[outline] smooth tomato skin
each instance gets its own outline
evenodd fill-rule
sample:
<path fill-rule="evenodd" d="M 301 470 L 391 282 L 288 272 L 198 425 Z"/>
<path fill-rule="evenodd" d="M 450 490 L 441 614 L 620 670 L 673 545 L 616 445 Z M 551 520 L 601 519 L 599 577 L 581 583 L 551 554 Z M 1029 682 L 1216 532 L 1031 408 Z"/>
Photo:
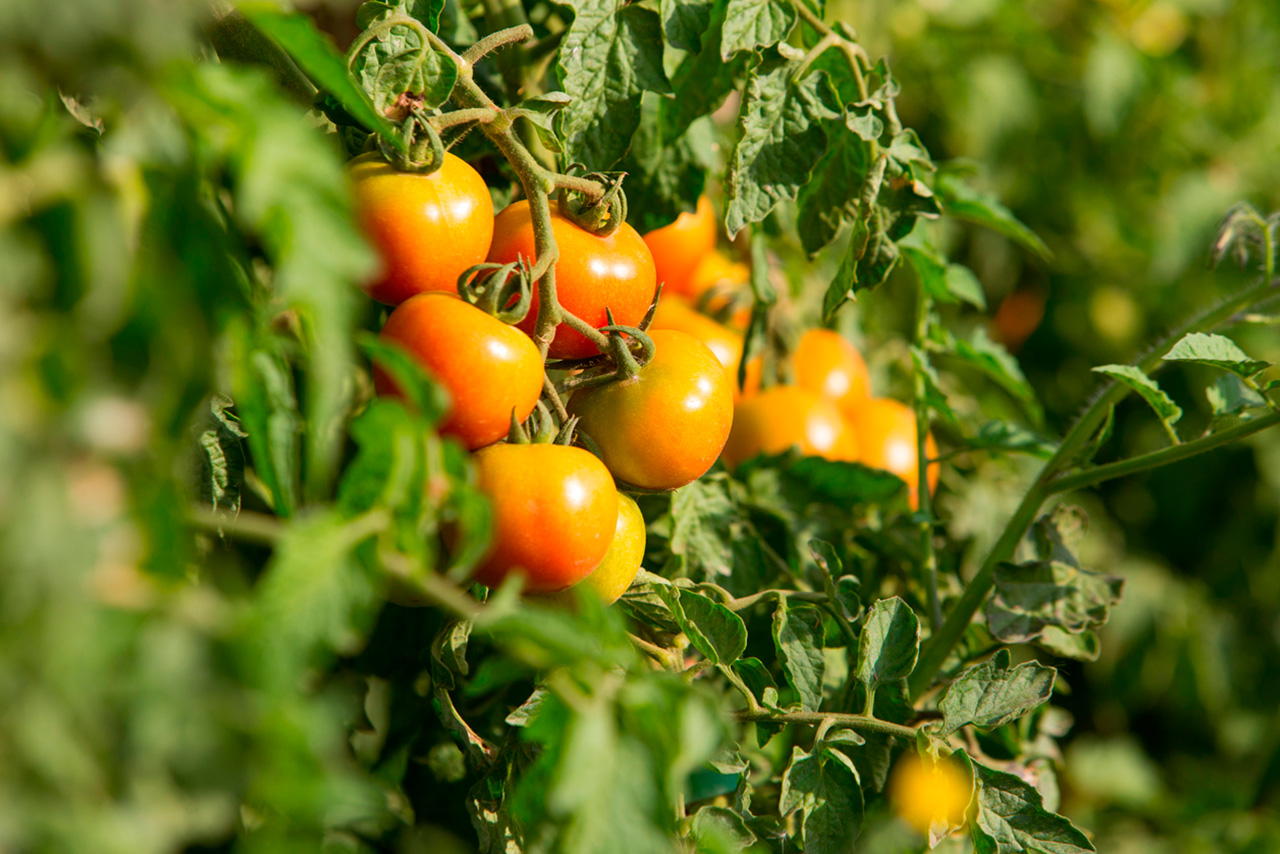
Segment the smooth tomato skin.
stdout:
<path fill-rule="evenodd" d="M 631 585 L 640 570 L 646 543 L 645 521 L 639 507 L 631 496 L 619 492 L 618 518 L 613 541 L 606 555 L 591 573 L 575 587 L 591 588 L 605 605 L 615 603 Z M 558 604 L 573 605 L 573 594 L 568 591 L 562 591 L 549 597 Z"/>
<path fill-rule="evenodd" d="M 707 300 L 704 308 L 711 313 L 719 313 L 728 303 L 731 298 L 749 291 L 750 268 L 741 262 L 733 260 L 718 249 L 705 255 L 691 274 L 687 290 L 683 293 L 693 304 L 702 305 L 703 295 L 715 288 L 718 293 Z M 737 330 L 745 330 L 750 318 L 750 306 L 746 305 L 734 312 L 728 320 L 728 325 Z"/>
<path fill-rule="evenodd" d="M 359 221 L 382 261 L 379 274 L 363 288 L 374 300 L 394 306 L 419 293 L 437 291 L 456 293 L 458 277 L 469 267 L 484 261 L 494 230 L 494 210 L 487 186 L 477 172 L 459 158 L 447 152 L 441 168 L 428 176 L 398 171 L 374 152 L 356 158 L 349 167 Z"/>
<path fill-rule="evenodd" d="M 660 300 L 650 327 L 651 330 L 665 329 L 683 332 L 695 337 L 711 349 L 724 368 L 731 384 L 734 403 L 744 394 L 750 394 L 759 388 L 762 371 L 762 360 L 759 356 L 748 363 L 745 389 L 739 389 L 738 374 L 744 341 L 741 336 L 709 317 L 697 311 L 679 297 L 664 295 Z"/>
<path fill-rule="evenodd" d="M 973 789 L 972 781 L 959 764 L 950 758 L 944 758 L 935 763 L 927 762 L 917 754 L 912 753 L 903 757 L 894 768 L 888 784 L 889 799 L 898 815 L 921 833 L 927 835 L 934 821 L 954 826 L 964 824 Z"/>
<path fill-rule="evenodd" d="M 557 297 L 562 307 L 597 328 L 607 324 L 606 308 L 612 309 L 615 321 L 620 325 L 635 326 L 642 320 L 653 300 L 656 290 L 656 276 L 651 252 L 634 228 L 624 223 L 609 237 L 596 236 L 559 215 L 557 204 L 551 205 L 551 224 L 559 254 L 555 265 Z M 536 259 L 534 236 L 528 200 L 521 200 L 505 208 L 495 220 L 493 241 L 488 253 L 488 261 L 506 264 L 524 256 L 532 264 Z M 550 357 L 561 359 L 584 358 L 600 354 L 598 348 L 580 333 L 561 325 L 557 329 L 549 350 Z M 532 337 L 535 331 L 539 301 L 536 288 L 529 313 L 518 326 Z"/>
<path fill-rule="evenodd" d="M 687 293 L 691 276 L 703 257 L 715 248 L 717 232 L 714 210 L 708 198 L 702 195 L 698 201 L 694 213 L 682 212 L 673 223 L 645 234 L 643 239 L 651 251 L 655 264 L 658 281 L 663 284 L 664 293 Z"/>
<path fill-rule="evenodd" d="M 810 329 L 803 334 L 793 355 L 796 385 L 816 392 L 833 401 L 846 416 L 871 397 L 870 374 L 865 362 L 856 348 L 839 333 L 825 329 Z"/>
<path fill-rule="evenodd" d="M 450 392 L 451 404 L 439 432 L 457 437 L 471 450 L 496 442 L 507 434 L 513 409 L 520 422 L 529 416 L 542 392 L 544 370 L 537 349 L 526 335 L 455 296 L 437 291 L 411 297 L 393 311 L 380 333 L 382 339 L 400 344 Z M 374 373 L 375 387 L 380 395 L 399 396 L 393 380 L 375 365 Z"/>
<path fill-rule="evenodd" d="M 918 508 L 918 480 L 919 476 L 915 414 L 911 408 L 889 398 L 871 398 L 849 414 L 849 420 L 857 437 L 860 450 L 858 461 L 870 467 L 887 470 L 907 482 L 909 502 L 912 509 Z M 931 493 L 936 489 L 940 464 L 935 463 L 929 466 L 927 476 Z M 930 434 L 925 443 L 927 457 L 937 457 L 938 449 Z"/>
<path fill-rule="evenodd" d="M 723 454 L 726 465 L 735 466 L 761 453 L 778 454 L 796 445 L 804 455 L 840 461 L 855 461 L 858 456 L 857 439 L 834 403 L 810 390 L 794 386 L 773 386 L 741 401 L 735 409 L 733 429 Z"/>
<path fill-rule="evenodd" d="M 474 454 L 479 486 L 491 503 L 493 516 L 493 539 L 490 550 L 478 569 L 475 579 L 486 586 L 499 586 L 512 572 L 525 575 L 527 592 L 540 593 L 556 592 L 579 582 L 601 563 L 610 548 L 618 522 L 618 493 L 608 469 L 595 456 L 581 448 L 547 444 L 498 444 L 487 446 Z"/>
<path fill-rule="evenodd" d="M 713 465 L 729 436 L 733 415 L 732 387 L 719 360 L 707 346 L 686 333 L 668 330 L 650 330 L 656 353 L 634 378 L 576 392 L 568 403 L 569 412 L 580 417 L 578 428 L 596 443 L 607 466 L 618 480 L 637 487 L 659 490 L 674 489 L 696 480 Z"/>

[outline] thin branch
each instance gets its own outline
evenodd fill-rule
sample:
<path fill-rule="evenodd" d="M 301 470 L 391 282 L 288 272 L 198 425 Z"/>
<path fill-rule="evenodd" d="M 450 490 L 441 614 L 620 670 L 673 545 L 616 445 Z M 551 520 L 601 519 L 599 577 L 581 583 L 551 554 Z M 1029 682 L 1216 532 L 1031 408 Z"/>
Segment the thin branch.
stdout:
<path fill-rule="evenodd" d="M 906 739 L 916 739 L 917 728 L 893 723 L 864 715 L 816 711 L 774 711 L 762 708 L 758 710 L 747 709 L 735 711 L 732 715 L 739 721 L 758 722 L 792 723 L 814 725 L 820 725 L 827 722 L 857 730 L 887 734 Z"/>

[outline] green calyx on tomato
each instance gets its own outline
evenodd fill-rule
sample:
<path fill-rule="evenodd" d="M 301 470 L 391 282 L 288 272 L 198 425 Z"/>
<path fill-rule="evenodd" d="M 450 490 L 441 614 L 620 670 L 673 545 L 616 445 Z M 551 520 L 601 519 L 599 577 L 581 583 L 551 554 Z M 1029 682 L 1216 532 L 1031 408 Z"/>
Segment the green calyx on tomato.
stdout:
<path fill-rule="evenodd" d="M 415 294 L 431 291 L 456 292 L 458 277 L 469 268 L 484 261 L 493 236 L 494 212 L 488 188 L 478 173 L 455 155 L 446 153 L 439 169 L 426 175 L 399 171 L 375 152 L 356 157 L 348 166 L 360 223 L 382 262 L 379 273 L 364 288 L 374 300 L 396 306 Z"/>
<path fill-rule="evenodd" d="M 459 438 L 470 450 L 496 442 L 507 434 L 512 417 L 522 421 L 534 410 L 542 392 L 544 372 L 540 355 L 529 337 L 449 293 L 429 293 L 411 297 L 392 312 L 380 334 L 383 339 L 404 347 L 448 392 L 451 402 L 439 432 Z M 400 396 L 390 376 L 374 366 L 375 387 L 381 395 Z"/>
<path fill-rule="evenodd" d="M 652 257 L 645 243 L 630 225 L 623 223 L 609 236 L 598 236 L 574 224 L 561 214 L 557 204 L 551 205 L 551 228 L 559 253 L 555 264 L 556 296 L 562 308 L 597 328 L 609 323 L 606 309 L 611 310 L 617 324 L 636 327 L 644 317 L 656 294 L 656 279 Z M 497 216 L 487 261 L 504 265 L 522 258 L 536 262 L 535 240 L 529 203 L 524 200 L 511 204 Z M 580 359 L 599 355 L 600 351 L 595 344 L 580 333 L 562 324 L 556 328 L 548 353 L 552 359 Z M 532 337 L 535 331 L 540 297 L 535 289 L 530 310 L 518 326 Z"/>
<path fill-rule="evenodd" d="M 552 444 L 497 444 L 481 449 L 473 455 L 480 489 L 491 502 L 494 533 L 489 551 L 476 572 L 476 581 L 491 587 L 499 585 L 512 574 L 524 575 L 526 590 L 536 593 L 556 592 L 577 583 L 590 574 L 605 559 L 617 531 L 619 495 L 608 469 L 599 459 L 581 448 Z"/>
<path fill-rule="evenodd" d="M 595 443 L 610 471 L 622 482 L 645 489 L 672 490 L 697 479 L 712 466 L 728 439 L 733 416 L 732 387 L 722 365 L 710 349 L 689 334 L 667 330 L 652 330 L 648 333 L 654 346 L 653 356 L 634 377 L 574 392 L 567 409 L 579 418 L 578 429 Z"/>

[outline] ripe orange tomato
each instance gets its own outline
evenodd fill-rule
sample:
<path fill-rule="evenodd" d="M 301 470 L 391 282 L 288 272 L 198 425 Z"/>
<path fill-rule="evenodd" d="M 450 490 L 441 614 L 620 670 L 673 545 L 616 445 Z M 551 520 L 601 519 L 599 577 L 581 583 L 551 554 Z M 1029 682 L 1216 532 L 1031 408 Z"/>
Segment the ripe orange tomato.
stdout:
<path fill-rule="evenodd" d="M 493 443 L 507 434 L 513 409 L 520 422 L 528 418 L 543 390 L 543 369 L 540 355 L 530 339 L 521 332 L 451 294 L 433 292 L 411 297 L 392 312 L 381 332 L 381 338 L 401 345 L 449 391 L 451 404 L 439 432 L 458 437 L 470 450 Z M 385 372 L 374 366 L 375 387 L 380 395 L 400 396 L 394 383 Z"/>
<path fill-rule="evenodd" d="M 709 317 L 698 312 L 677 296 L 664 296 L 660 300 L 651 325 L 652 330 L 665 329 L 683 332 L 693 336 L 710 348 L 724 368 L 729 378 L 735 403 L 744 394 L 750 394 L 759 388 L 762 370 L 762 360 L 759 356 L 748 363 L 745 390 L 739 389 L 738 374 L 742 354 L 743 340 L 741 336 Z"/>
<path fill-rule="evenodd" d="M 973 786 L 968 776 L 955 760 L 946 757 L 932 764 L 913 753 L 902 758 L 893 770 L 888 787 L 889 799 L 898 815 L 923 834 L 928 834 L 932 823 L 939 822 L 951 827 L 964 824 Z"/>
<path fill-rule="evenodd" d="M 490 551 L 475 575 L 477 582 L 495 587 L 512 573 L 524 574 L 528 592 L 555 592 L 579 582 L 601 563 L 613 542 L 618 522 L 618 493 L 608 469 L 587 450 L 560 445 L 498 443 L 479 450 L 474 455 L 479 487 L 491 502 L 493 515 L 493 540 Z"/>
<path fill-rule="evenodd" d="M 609 237 L 596 236 L 559 215 L 557 204 L 553 203 L 551 221 L 559 256 L 555 265 L 557 297 L 562 306 L 594 327 L 607 325 L 606 308 L 610 308 L 618 325 L 637 326 L 655 297 L 656 281 L 653 260 L 648 248 L 635 230 L 625 222 Z M 526 199 L 511 204 L 497 216 L 488 261 L 509 264 L 522 256 L 532 263 L 536 258 L 530 208 Z M 551 358 L 583 358 L 598 355 L 599 350 L 583 335 L 562 325 L 557 329 L 549 350 Z M 518 326 L 532 336 L 535 330 L 539 299 L 536 290 L 528 316 Z"/>
<path fill-rule="evenodd" d="M 646 542 L 645 522 L 639 507 L 633 499 L 624 493 L 618 493 L 618 519 L 613 541 L 601 562 L 579 585 L 593 589 L 604 604 L 611 604 L 617 601 L 630 586 L 640 570 Z M 558 601 L 563 602 L 572 597 L 566 590 L 552 597 Z"/>
<path fill-rule="evenodd" d="M 816 392 L 836 403 L 842 412 L 847 415 L 856 407 L 870 398 L 870 375 L 864 360 L 856 348 L 838 333 L 825 329 L 810 329 L 803 334 L 793 355 L 796 384 Z"/>
<path fill-rule="evenodd" d="M 579 430 L 589 436 L 599 448 L 606 466 L 619 480 L 637 487 L 661 490 L 678 488 L 702 476 L 714 463 L 729 436 L 733 413 L 731 384 L 713 351 L 689 334 L 668 330 L 653 330 L 649 334 L 655 346 L 655 354 L 636 377 L 576 392 L 569 401 L 569 412 L 580 417 Z"/>
<path fill-rule="evenodd" d="M 1031 287 L 1025 287 L 1014 291 L 1006 296 L 1001 302 L 990 322 L 992 337 L 997 341 L 1003 344 L 1012 352 L 1016 352 L 1039 326 L 1044 317 L 1046 300 L 1043 292 Z"/>
<path fill-rule="evenodd" d="M 440 169 L 428 175 L 400 172 L 374 152 L 356 158 L 349 166 L 360 224 L 381 257 L 381 270 L 364 289 L 373 299 L 394 306 L 416 294 L 429 291 L 456 292 L 458 277 L 468 268 L 485 260 L 494 229 L 494 211 L 488 188 L 478 173 L 462 160 L 448 152 Z"/>
<path fill-rule="evenodd" d="M 735 466 L 761 453 L 777 454 L 797 445 L 803 454 L 841 461 L 855 461 L 858 454 L 857 440 L 835 404 L 810 390 L 794 386 L 773 386 L 741 401 L 735 409 L 732 432 L 723 454 L 726 465 Z"/>
<path fill-rule="evenodd" d="M 717 232 L 714 211 L 708 198 L 704 196 L 699 199 L 694 213 L 681 213 L 673 223 L 648 233 L 643 238 L 654 258 L 658 281 L 663 284 L 664 293 L 686 293 L 691 275 L 703 257 L 715 248 Z"/>
<path fill-rule="evenodd" d="M 848 417 L 857 438 L 860 449 L 859 461 L 868 466 L 892 472 L 907 483 L 910 507 L 918 508 L 918 481 L 919 477 L 915 415 L 912 409 L 894 400 L 886 398 L 872 398 L 851 412 Z M 939 464 L 935 463 L 929 466 L 927 476 L 931 493 L 935 490 L 938 478 Z M 926 452 L 929 457 L 937 457 L 937 445 L 930 434 L 926 439 Z"/>

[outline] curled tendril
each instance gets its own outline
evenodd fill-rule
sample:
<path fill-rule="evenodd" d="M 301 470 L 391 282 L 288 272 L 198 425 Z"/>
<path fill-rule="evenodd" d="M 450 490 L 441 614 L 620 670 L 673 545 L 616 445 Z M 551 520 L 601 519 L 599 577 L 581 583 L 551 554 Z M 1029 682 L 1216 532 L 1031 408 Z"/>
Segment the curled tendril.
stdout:
<path fill-rule="evenodd" d="M 529 265 L 523 257 L 516 261 L 505 264 L 486 262 L 472 266 L 463 272 L 458 281 L 458 294 L 467 302 L 509 324 L 519 323 L 527 316 L 532 304 L 533 282 Z"/>
<path fill-rule="evenodd" d="M 430 174 L 438 170 L 444 162 L 445 149 L 439 134 L 423 114 L 414 112 L 399 125 L 399 132 L 407 144 L 407 151 L 403 152 L 390 145 L 387 139 L 378 139 L 378 147 L 383 157 L 398 170 L 418 174 Z"/>
<path fill-rule="evenodd" d="M 626 172 L 593 172 L 581 177 L 596 182 L 607 188 L 599 198 L 593 199 L 566 187 L 562 187 L 556 195 L 560 213 L 576 225 L 598 236 L 608 236 L 618 229 L 626 220 L 628 212 L 627 199 L 622 187 Z"/>

